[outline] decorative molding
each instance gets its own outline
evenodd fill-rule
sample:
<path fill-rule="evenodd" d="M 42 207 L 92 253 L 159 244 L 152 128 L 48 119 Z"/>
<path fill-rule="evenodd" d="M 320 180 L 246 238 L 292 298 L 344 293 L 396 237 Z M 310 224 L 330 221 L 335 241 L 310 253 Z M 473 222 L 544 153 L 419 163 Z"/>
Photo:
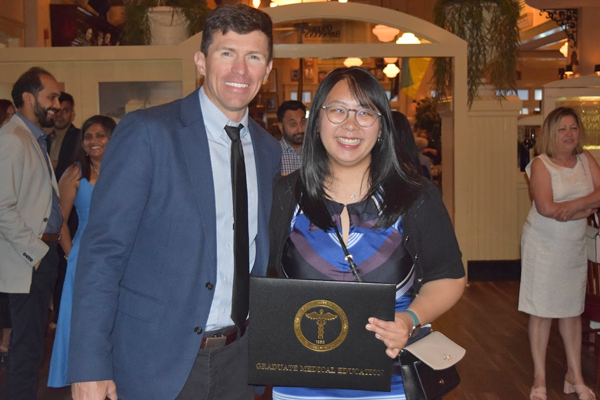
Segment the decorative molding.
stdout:
<path fill-rule="evenodd" d="M 539 11 L 541 16 L 543 11 L 547 14 L 546 18 L 550 19 L 558 24 L 562 28 L 566 35 L 568 39 L 572 44 L 573 49 L 577 49 L 577 37 L 578 9 L 543 9 Z"/>

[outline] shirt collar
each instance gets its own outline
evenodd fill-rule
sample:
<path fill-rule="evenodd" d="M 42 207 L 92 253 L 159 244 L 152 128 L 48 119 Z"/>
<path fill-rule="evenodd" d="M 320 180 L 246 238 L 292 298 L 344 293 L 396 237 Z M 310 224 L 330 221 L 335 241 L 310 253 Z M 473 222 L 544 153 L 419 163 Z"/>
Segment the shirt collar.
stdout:
<path fill-rule="evenodd" d="M 229 140 L 224 128 L 226 125 L 233 126 L 238 126 L 240 123 L 244 126 L 240 133 L 240 138 L 245 137 L 248 133 L 248 110 L 247 106 L 244 115 L 240 122 L 229 120 L 227 116 L 209 99 L 205 92 L 204 87 L 201 87 L 199 91 L 199 98 L 203 116 L 204 116 L 204 122 L 207 132 L 215 138 L 220 137 L 225 137 Z M 207 116 L 211 116 L 208 119 Z"/>
<path fill-rule="evenodd" d="M 296 152 L 296 150 L 294 148 L 290 146 L 284 138 L 281 138 L 281 143 L 283 151 L 292 152 L 294 152 L 295 154 L 299 154 L 302 152 Z"/>
<path fill-rule="evenodd" d="M 24 122 L 31 131 L 36 139 L 40 138 L 45 139 L 46 135 L 40 128 L 31 121 L 18 112 L 15 115 L 19 116 Z"/>

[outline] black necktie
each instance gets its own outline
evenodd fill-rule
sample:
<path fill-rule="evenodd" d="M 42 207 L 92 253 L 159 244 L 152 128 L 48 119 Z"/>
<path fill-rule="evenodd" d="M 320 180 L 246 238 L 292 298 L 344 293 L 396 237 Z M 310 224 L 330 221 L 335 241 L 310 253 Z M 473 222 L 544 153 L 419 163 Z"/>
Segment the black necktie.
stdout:
<path fill-rule="evenodd" d="M 244 125 L 240 125 L 236 127 L 226 125 L 225 129 L 232 142 L 231 151 L 231 169 L 234 217 L 234 276 L 232 310 L 231 317 L 238 329 L 243 327 L 248 313 L 249 293 L 249 244 L 248 221 L 248 204 L 247 189 L 245 165 L 242 144 L 240 138 L 240 132 Z"/>

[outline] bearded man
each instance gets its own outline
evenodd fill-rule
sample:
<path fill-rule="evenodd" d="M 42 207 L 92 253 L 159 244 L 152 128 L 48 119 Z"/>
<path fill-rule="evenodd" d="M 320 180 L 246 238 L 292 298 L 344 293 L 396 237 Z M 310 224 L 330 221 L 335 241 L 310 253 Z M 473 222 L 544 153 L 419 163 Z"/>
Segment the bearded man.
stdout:
<path fill-rule="evenodd" d="M 58 261 L 57 247 L 62 220 L 56 180 L 46 148 L 46 137 L 41 128 L 53 127 L 54 116 L 59 108 L 60 88 L 55 78 L 43 68 L 33 67 L 23 74 L 13 86 L 12 96 L 17 112 L 9 122 L 0 128 L 0 217 L 0 292 L 9 293 L 9 303 L 13 329 L 9 345 L 10 357 L 6 371 L 4 400 L 34 400 L 36 396 L 38 370 L 43 359 L 43 344 L 49 304 L 56 278 Z"/>
<path fill-rule="evenodd" d="M 286 101 L 282 103 L 277 112 L 279 126 L 282 132 L 282 138 L 280 142 L 282 151 L 282 162 L 281 175 L 287 175 L 298 169 L 302 164 L 302 148 L 306 124 L 306 107 L 301 101 Z"/>

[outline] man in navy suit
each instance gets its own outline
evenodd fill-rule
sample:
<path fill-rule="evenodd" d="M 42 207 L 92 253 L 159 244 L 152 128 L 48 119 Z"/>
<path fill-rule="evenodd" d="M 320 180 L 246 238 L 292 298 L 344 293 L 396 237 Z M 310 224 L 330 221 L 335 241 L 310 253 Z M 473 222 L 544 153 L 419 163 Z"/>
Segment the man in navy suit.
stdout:
<path fill-rule="evenodd" d="M 268 257 L 268 223 L 272 193 L 272 180 L 280 171 L 281 150 L 276 141 L 248 117 L 248 106 L 272 68 L 272 22 L 265 13 L 244 5 L 218 7 L 208 18 L 204 27 L 201 50 L 194 58 L 198 69 L 205 78 L 203 87 L 182 100 L 129 114 L 121 122 L 111 138 L 92 200 L 89 222 L 82 240 L 75 279 L 68 373 L 74 400 L 122 399 L 126 400 L 253 399 L 253 388 L 247 384 L 247 335 L 236 329 L 231 318 L 233 269 L 233 206 L 230 170 L 231 142 L 224 127 L 243 125 L 240 136 L 245 160 L 248 200 L 249 265 L 251 275 L 265 275 Z"/>

